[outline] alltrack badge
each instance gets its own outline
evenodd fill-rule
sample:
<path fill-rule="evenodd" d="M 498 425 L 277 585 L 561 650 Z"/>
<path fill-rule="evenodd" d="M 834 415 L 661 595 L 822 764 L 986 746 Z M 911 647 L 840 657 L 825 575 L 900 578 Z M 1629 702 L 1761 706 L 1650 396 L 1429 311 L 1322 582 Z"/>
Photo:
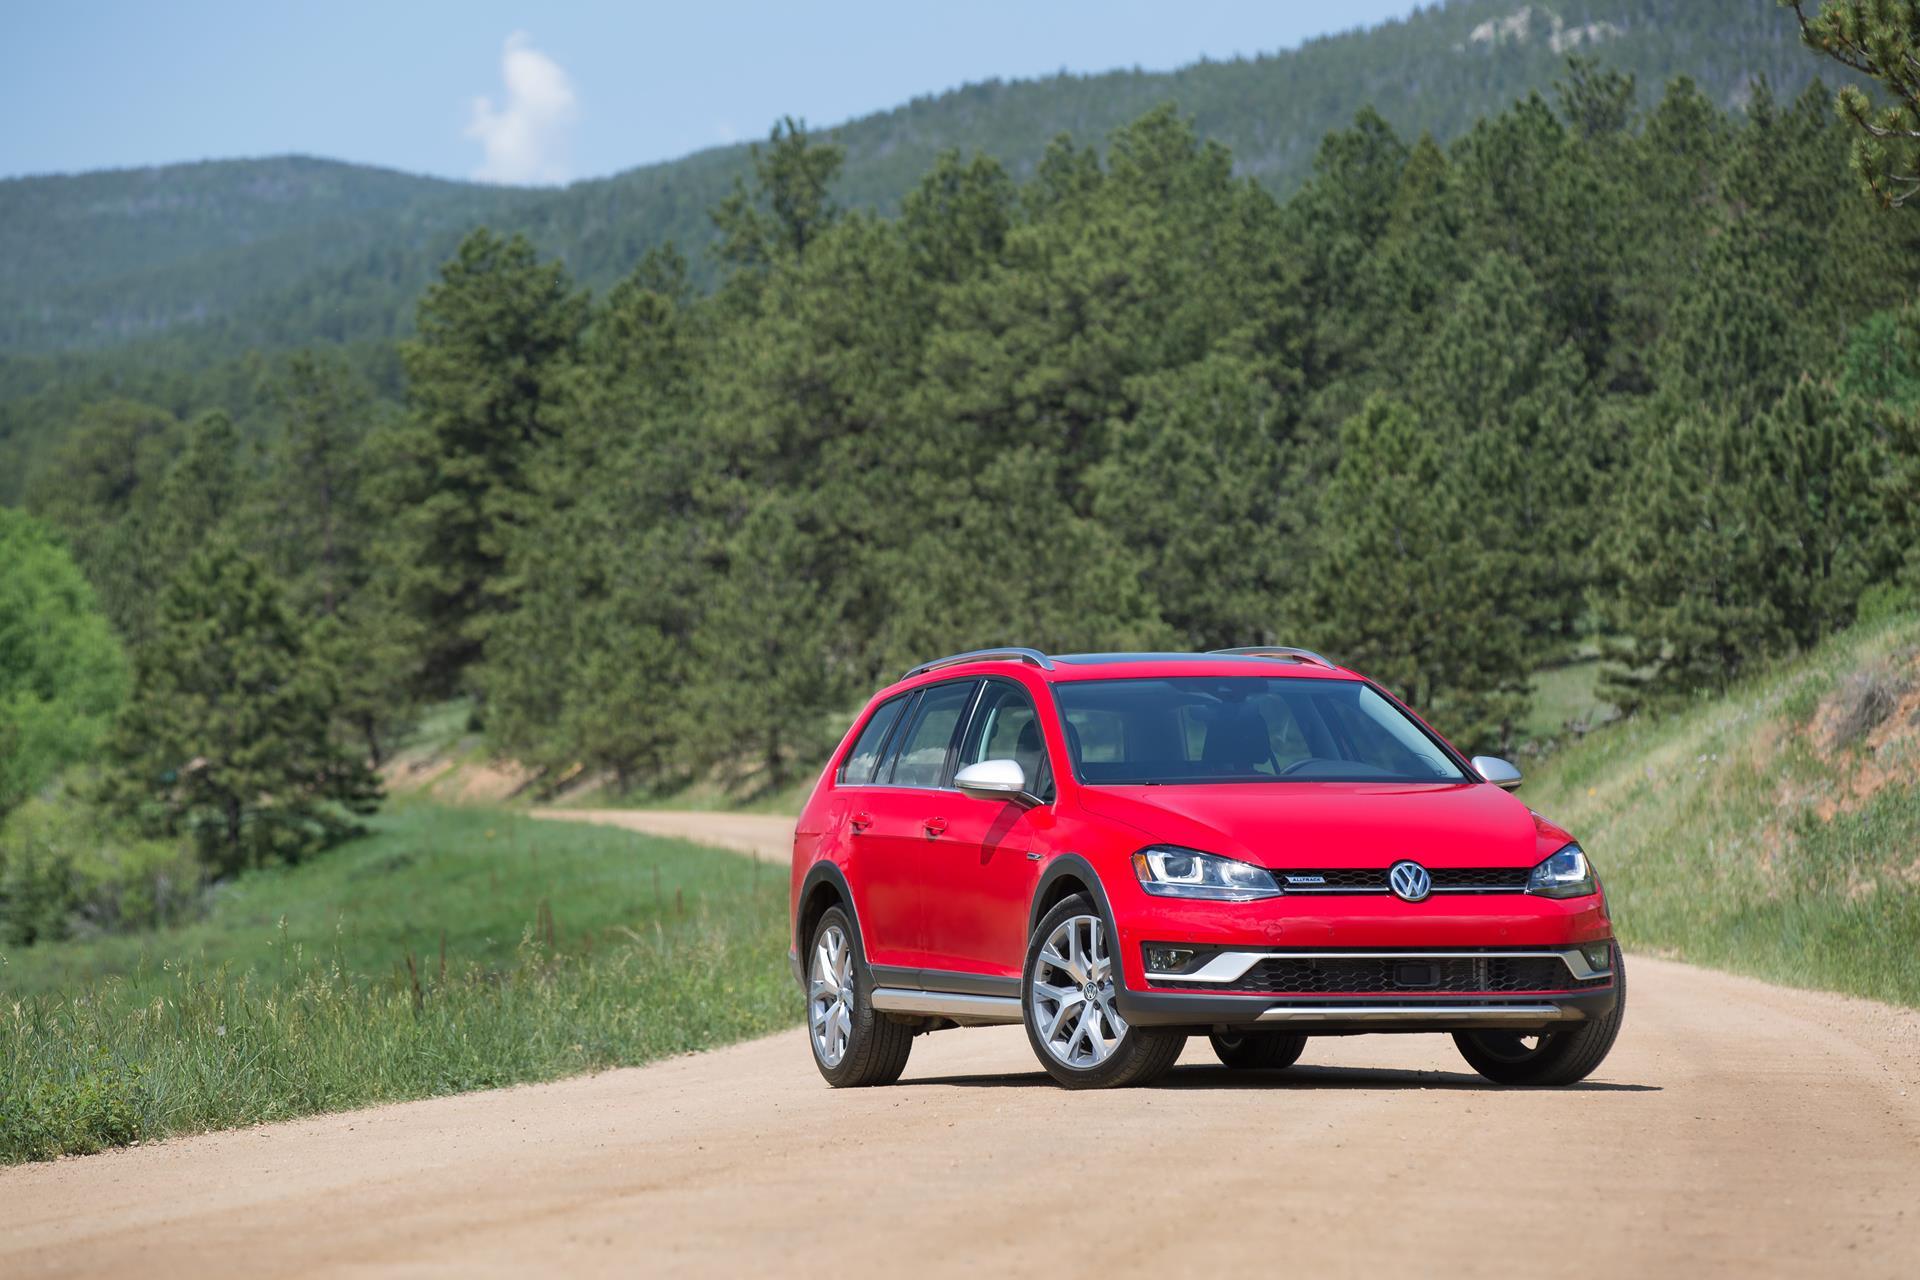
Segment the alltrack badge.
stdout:
<path fill-rule="evenodd" d="M 1418 863 L 1408 860 L 1403 860 L 1393 865 L 1389 872 L 1389 885 L 1397 896 L 1408 902 L 1419 902 L 1428 897 L 1431 891 L 1431 877 L 1427 870 Z"/>

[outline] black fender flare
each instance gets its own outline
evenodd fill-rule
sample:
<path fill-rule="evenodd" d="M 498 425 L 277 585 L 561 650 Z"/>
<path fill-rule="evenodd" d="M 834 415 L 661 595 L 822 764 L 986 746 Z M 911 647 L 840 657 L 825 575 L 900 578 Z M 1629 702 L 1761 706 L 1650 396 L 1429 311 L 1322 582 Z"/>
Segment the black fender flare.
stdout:
<path fill-rule="evenodd" d="M 1039 925 L 1043 913 L 1041 905 L 1047 899 L 1050 888 L 1063 878 L 1072 878 L 1088 886 L 1105 920 L 1109 933 L 1115 932 L 1115 919 L 1100 876 L 1088 860 L 1077 853 L 1062 853 L 1051 860 L 1044 869 L 1036 885 L 1030 902 L 1027 934 L 1030 938 Z"/>
<path fill-rule="evenodd" d="M 829 859 L 822 859 L 815 862 L 805 875 L 795 900 L 794 915 L 790 927 L 793 940 L 790 955 L 796 982 L 805 990 L 807 986 L 804 967 L 800 959 L 801 946 L 806 940 L 800 937 L 801 918 L 808 901 L 823 884 L 831 886 L 851 919 L 856 932 L 857 962 L 864 968 L 866 964 L 864 929 L 850 885 L 840 867 Z"/>

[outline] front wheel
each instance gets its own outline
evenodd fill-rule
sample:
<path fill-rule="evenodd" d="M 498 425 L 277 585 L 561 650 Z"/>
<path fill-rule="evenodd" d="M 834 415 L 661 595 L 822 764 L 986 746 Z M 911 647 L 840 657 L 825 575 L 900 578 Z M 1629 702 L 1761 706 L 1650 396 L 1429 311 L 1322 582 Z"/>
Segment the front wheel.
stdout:
<path fill-rule="evenodd" d="M 1210 1034 L 1209 1039 L 1216 1055 L 1224 1066 L 1236 1069 L 1282 1069 L 1293 1065 L 1302 1054 L 1307 1037 L 1294 1033 L 1262 1031 L 1229 1032 L 1221 1031 Z"/>
<path fill-rule="evenodd" d="M 902 1073 L 912 1048 L 912 1029 L 875 1012 L 871 1005 L 871 982 L 866 976 L 853 924 L 841 907 L 828 908 L 815 926 L 810 949 L 809 972 L 808 1033 L 814 1059 L 822 1076 L 834 1087 L 852 1087 L 895 1083 Z"/>
<path fill-rule="evenodd" d="M 1612 1010 L 1604 1016 L 1569 1027 L 1538 1032 L 1468 1031 L 1454 1033 L 1456 1044 L 1470 1066 L 1488 1080 L 1505 1085 L 1562 1086 L 1578 1082 L 1593 1072 L 1608 1055 L 1623 1020 L 1626 1001 L 1626 983 L 1623 959 L 1616 944 L 1613 958 L 1617 1000 Z"/>
<path fill-rule="evenodd" d="M 1023 1015 L 1030 1042 L 1043 1067 L 1060 1084 L 1069 1088 L 1105 1088 L 1147 1085 L 1159 1079 L 1174 1065 L 1185 1043 L 1185 1033 L 1129 1026 L 1115 1006 L 1116 981 L 1107 925 L 1099 911 L 1086 897 L 1077 895 L 1061 901 L 1044 916 L 1030 941 L 1023 976 Z"/>

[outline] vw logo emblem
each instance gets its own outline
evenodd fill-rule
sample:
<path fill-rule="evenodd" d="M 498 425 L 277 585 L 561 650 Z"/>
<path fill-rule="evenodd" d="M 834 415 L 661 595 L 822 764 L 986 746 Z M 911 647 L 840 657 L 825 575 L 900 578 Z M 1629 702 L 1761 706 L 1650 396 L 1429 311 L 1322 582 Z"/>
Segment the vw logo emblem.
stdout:
<path fill-rule="evenodd" d="M 1393 892 L 1402 899 L 1409 902 L 1419 902 L 1429 896 L 1432 885 L 1430 873 L 1416 862 L 1404 860 L 1394 864 L 1389 871 L 1389 884 Z"/>

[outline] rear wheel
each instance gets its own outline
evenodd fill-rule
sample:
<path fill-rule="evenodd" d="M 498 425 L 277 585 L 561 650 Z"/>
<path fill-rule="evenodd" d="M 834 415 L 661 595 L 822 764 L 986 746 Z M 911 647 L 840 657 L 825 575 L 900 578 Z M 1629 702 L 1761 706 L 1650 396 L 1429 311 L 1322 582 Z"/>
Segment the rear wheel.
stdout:
<path fill-rule="evenodd" d="M 1612 1010 L 1602 1017 L 1566 1027 L 1536 1032 L 1482 1031 L 1457 1032 L 1453 1036 L 1463 1056 L 1473 1069 L 1491 1082 L 1508 1085 L 1563 1086 L 1582 1080 L 1597 1068 L 1609 1053 L 1623 1020 L 1626 1001 L 1626 983 L 1623 960 L 1616 945 L 1613 960 L 1617 1000 Z"/>
<path fill-rule="evenodd" d="M 1223 1065 L 1237 1069 L 1281 1069 L 1293 1065 L 1301 1055 L 1307 1038 L 1300 1034 L 1265 1031 L 1213 1032 L 1209 1037 L 1213 1050 Z"/>
<path fill-rule="evenodd" d="M 1164 1076 L 1178 1058 L 1187 1037 L 1181 1032 L 1129 1026 L 1115 1006 L 1116 978 L 1107 925 L 1098 909 L 1084 896 L 1075 895 L 1056 905 L 1041 921 L 1031 938 L 1023 976 L 1023 1015 L 1030 1042 L 1042 1065 L 1057 1082 L 1069 1088 L 1102 1088 L 1147 1085 Z"/>
<path fill-rule="evenodd" d="M 808 1032 L 814 1060 L 823 1077 L 834 1087 L 853 1087 L 894 1083 L 902 1073 L 912 1048 L 912 1030 L 871 1009 L 871 983 L 858 950 L 857 934 L 842 907 L 828 908 L 815 927 L 809 954 Z"/>

